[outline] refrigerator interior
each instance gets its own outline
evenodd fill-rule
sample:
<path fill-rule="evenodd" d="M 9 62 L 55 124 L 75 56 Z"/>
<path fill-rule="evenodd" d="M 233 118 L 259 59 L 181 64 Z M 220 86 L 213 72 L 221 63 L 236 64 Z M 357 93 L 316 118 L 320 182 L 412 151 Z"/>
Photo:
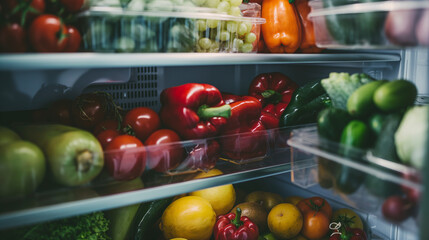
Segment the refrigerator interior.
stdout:
<path fill-rule="evenodd" d="M 311 54 L 306 61 L 292 62 L 278 62 L 270 64 L 264 60 L 241 64 L 222 64 L 221 60 L 215 64 L 189 64 L 184 66 L 171 64 L 155 65 L 145 64 L 141 66 L 125 67 L 119 64 L 117 68 L 85 67 L 85 63 L 69 69 L 66 64 L 52 69 L 47 65 L 37 70 L 37 66 L 27 69 L 14 69 L 10 70 L 5 67 L 1 69 L 0 112 L 37 109 L 43 108 L 55 100 L 62 98 L 72 99 L 84 92 L 103 91 L 110 93 L 118 104 L 126 110 L 139 106 L 146 106 L 158 111 L 160 107 L 159 96 L 163 89 L 190 82 L 207 83 L 212 84 L 222 91 L 243 95 L 247 93 L 249 82 L 258 74 L 268 72 L 282 72 L 301 85 L 313 80 L 325 78 L 332 72 L 366 73 L 377 79 L 386 79 L 391 80 L 403 78 L 414 82 L 418 88 L 418 103 L 429 103 L 429 49 L 416 49 L 358 52 L 362 54 L 373 54 L 387 56 L 385 59 L 375 60 L 366 59 L 349 61 L 335 60 L 335 53 L 332 61 L 314 61 Z M 52 200 L 52 204 L 44 202 L 42 212 L 37 208 L 21 208 L 24 217 L 19 216 L 19 208 L 6 214 L 0 213 L 0 221 L 4 224 L 9 221 L 11 227 L 72 216 L 76 214 L 74 205 L 81 205 L 80 213 L 87 213 L 92 210 L 104 210 L 140 202 L 144 200 L 152 200 L 176 195 L 198 189 L 229 183 L 236 183 L 248 190 L 257 189 L 276 192 L 284 196 L 293 195 L 310 196 L 321 194 L 328 198 L 334 208 L 353 207 L 344 196 L 335 195 L 331 191 L 320 188 L 316 182 L 308 178 L 317 168 L 317 163 L 310 154 L 307 161 L 302 161 L 302 166 L 276 165 L 280 162 L 290 160 L 292 154 L 288 151 L 276 153 L 273 157 L 274 165 L 254 164 L 247 168 L 238 166 L 225 166 L 226 174 L 230 169 L 230 174 L 210 180 L 192 181 L 189 186 L 186 179 L 175 179 L 168 183 L 156 183 L 148 188 L 134 193 L 125 193 L 113 196 L 107 195 L 103 206 L 98 204 L 100 199 L 86 195 L 77 197 L 63 204 L 61 199 Z M 412 226 L 408 229 L 385 221 L 371 212 L 360 209 L 356 209 L 364 221 L 372 239 L 390 239 L 394 240 L 411 239 L 419 239 L 418 232 L 421 226 Z M 179 184 L 175 187 L 162 189 L 157 186 L 168 187 L 170 183 Z M 51 197 L 68 190 L 63 188 L 60 192 L 49 193 Z M 25 221 L 26 214 L 34 219 Z M 415 224 L 414 220 L 402 226 Z M 353 51 L 344 53 L 353 55 Z M 315 54 L 316 58 L 323 54 Z M 146 59 L 145 63 L 151 62 Z"/>

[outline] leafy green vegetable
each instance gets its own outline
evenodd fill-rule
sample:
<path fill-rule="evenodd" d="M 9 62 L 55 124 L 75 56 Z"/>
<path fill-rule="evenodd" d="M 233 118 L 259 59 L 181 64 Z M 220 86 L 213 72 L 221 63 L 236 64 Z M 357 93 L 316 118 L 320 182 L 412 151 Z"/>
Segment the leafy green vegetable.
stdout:
<path fill-rule="evenodd" d="M 340 109 L 347 110 L 347 101 L 349 97 L 356 89 L 365 84 L 371 82 L 375 80 L 368 75 L 363 73 L 358 73 L 350 75 L 349 73 L 339 73 L 333 72 L 329 74 L 329 78 L 323 79 L 321 81 L 322 86 L 328 94 L 332 101 L 334 107 Z"/>
<path fill-rule="evenodd" d="M 407 110 L 400 124 L 398 129 L 395 134 L 395 144 L 397 153 L 400 159 L 404 164 L 408 164 L 418 169 L 423 170 L 424 161 L 429 159 L 424 150 L 429 146 L 429 141 L 427 133 L 429 130 L 429 104 L 424 106 L 415 106 Z"/>
<path fill-rule="evenodd" d="M 0 234 L 8 239 L 35 240 L 74 239 L 72 240 L 106 240 L 111 239 L 107 234 L 109 226 L 109 221 L 104 216 L 104 212 L 97 212 L 89 214 L 70 218 L 58 220 L 50 222 L 38 224 L 33 226 L 11 230 Z"/>

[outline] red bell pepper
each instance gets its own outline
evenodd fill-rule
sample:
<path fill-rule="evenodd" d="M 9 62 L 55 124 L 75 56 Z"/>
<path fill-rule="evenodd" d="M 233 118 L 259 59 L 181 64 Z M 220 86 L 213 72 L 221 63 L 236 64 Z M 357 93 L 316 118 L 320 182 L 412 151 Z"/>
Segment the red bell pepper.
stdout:
<path fill-rule="evenodd" d="M 223 128 L 221 134 L 224 136 L 219 139 L 223 155 L 230 159 L 238 160 L 249 159 L 266 155 L 267 148 L 267 133 L 264 126 L 259 119 L 260 119 L 262 107 L 260 102 L 256 98 L 249 96 L 241 96 L 238 101 L 233 102 L 229 104 L 231 107 L 231 115 L 227 123 Z"/>
<path fill-rule="evenodd" d="M 215 167 L 216 163 L 220 156 L 220 147 L 219 143 L 215 140 L 206 140 L 204 143 L 198 144 L 193 147 L 189 152 L 185 159 L 174 171 L 180 172 L 193 171 L 198 169 L 206 171 Z"/>
<path fill-rule="evenodd" d="M 162 106 L 160 112 L 160 118 L 165 126 L 172 129 L 178 133 L 182 139 L 195 139 L 206 138 L 216 136 L 219 132 L 221 127 L 226 124 L 227 120 L 231 113 L 231 107 L 223 102 L 220 91 L 212 85 L 195 83 L 186 84 L 165 89 L 161 94 L 160 98 Z"/>
<path fill-rule="evenodd" d="M 247 216 L 241 216 L 241 209 L 237 208 L 236 213 L 231 213 L 224 215 L 219 216 L 216 223 L 213 231 L 215 240 L 257 240 L 259 235 L 259 231 L 257 225 L 251 221 Z"/>
<path fill-rule="evenodd" d="M 264 73 L 257 76 L 253 79 L 249 87 L 249 95 L 254 97 L 258 99 L 262 104 L 263 108 L 262 112 L 270 113 L 279 119 L 284 110 L 287 106 L 291 100 L 292 94 L 299 86 L 284 74 L 277 72 L 271 73 Z M 274 127 L 278 127 L 278 124 Z"/>

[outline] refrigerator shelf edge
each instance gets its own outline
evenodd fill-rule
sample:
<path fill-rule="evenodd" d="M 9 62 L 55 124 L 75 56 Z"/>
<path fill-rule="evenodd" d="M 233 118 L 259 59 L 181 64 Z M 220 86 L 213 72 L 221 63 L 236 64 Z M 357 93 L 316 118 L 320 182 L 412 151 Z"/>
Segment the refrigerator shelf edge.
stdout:
<path fill-rule="evenodd" d="M 306 63 L 365 62 L 398 62 L 402 59 L 399 55 L 393 54 L 357 53 L 292 54 L 253 54 L 221 53 L 123 53 L 119 54 L 111 53 L 62 53 L 57 54 L 6 54 L 0 55 L 0 71 L 27 70 L 65 69 L 76 68 L 112 68 L 129 67 L 152 66 L 188 66 L 211 65 L 227 65 L 231 64 L 235 65 L 256 64 L 283 64 Z"/>
<path fill-rule="evenodd" d="M 201 189 L 227 184 L 231 184 L 282 174 L 291 170 L 291 163 L 284 160 L 284 156 L 290 157 L 288 151 L 282 151 L 274 154 L 265 161 L 251 163 L 244 165 L 233 165 L 236 167 L 231 169 L 231 164 L 225 165 L 228 169 L 223 169 L 221 165 L 217 168 L 222 170 L 225 174 L 208 178 L 198 179 L 145 188 L 127 192 L 119 192 L 101 196 L 78 199 L 71 199 L 67 202 L 60 201 L 39 206 L 20 209 L 9 208 L 7 212 L 0 213 L 0 230 L 68 217 L 92 212 L 105 210 L 138 203 L 154 200 L 177 195 Z M 314 166 L 313 161 L 304 160 L 300 163 L 300 167 L 306 168 Z M 75 194 L 74 197 L 79 198 Z M 51 194 L 56 195 L 56 193 Z"/>

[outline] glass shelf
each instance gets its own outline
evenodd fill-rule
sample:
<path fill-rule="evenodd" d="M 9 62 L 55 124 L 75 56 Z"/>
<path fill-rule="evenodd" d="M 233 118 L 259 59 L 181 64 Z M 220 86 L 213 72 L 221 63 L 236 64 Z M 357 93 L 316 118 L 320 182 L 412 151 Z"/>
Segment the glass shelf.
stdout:
<path fill-rule="evenodd" d="M 210 65 L 230 65 L 261 64 L 316 63 L 333 63 L 356 62 L 397 62 L 401 59 L 399 55 L 395 54 L 369 53 L 334 53 L 312 54 L 249 54 L 227 53 L 119 53 L 75 53 L 39 54 L 32 53 L 28 54 L 4 54 L 0 55 L 0 71 L 27 70 L 65 69 L 76 68 L 113 68 L 151 66 L 187 66 Z"/>

